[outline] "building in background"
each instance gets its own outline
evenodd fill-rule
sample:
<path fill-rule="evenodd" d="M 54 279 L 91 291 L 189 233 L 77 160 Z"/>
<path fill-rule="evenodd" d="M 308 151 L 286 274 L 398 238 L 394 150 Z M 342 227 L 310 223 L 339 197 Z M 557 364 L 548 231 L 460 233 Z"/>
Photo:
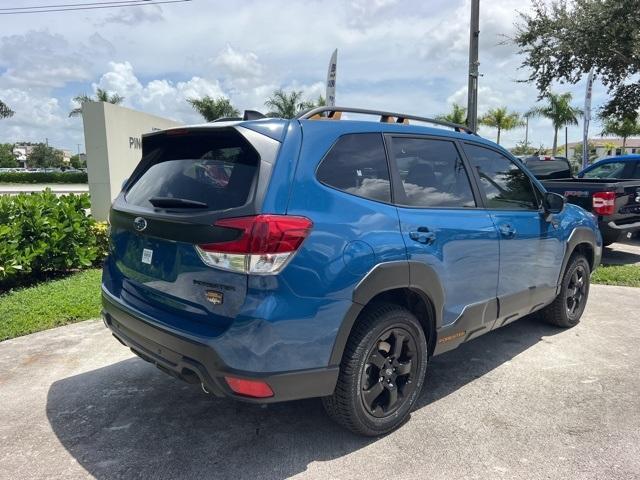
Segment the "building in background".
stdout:
<path fill-rule="evenodd" d="M 28 144 L 24 144 L 16 143 L 13 149 L 13 153 L 17 160 L 20 168 L 27 168 L 27 161 L 28 157 L 31 153 L 35 145 Z"/>
<path fill-rule="evenodd" d="M 612 156 L 617 156 L 625 154 L 640 154 L 640 138 L 627 138 L 624 152 L 622 147 L 623 141 L 621 138 L 612 138 L 593 138 L 589 139 L 589 144 L 591 147 L 590 156 L 599 159 Z M 576 152 L 576 148 L 581 149 L 582 145 L 582 142 L 573 142 L 568 144 L 568 158 L 573 158 Z"/>

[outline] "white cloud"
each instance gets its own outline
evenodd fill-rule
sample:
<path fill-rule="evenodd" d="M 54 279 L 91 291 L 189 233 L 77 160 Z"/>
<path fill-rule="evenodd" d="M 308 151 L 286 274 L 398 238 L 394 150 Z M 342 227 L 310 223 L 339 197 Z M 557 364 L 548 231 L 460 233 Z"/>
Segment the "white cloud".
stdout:
<path fill-rule="evenodd" d="M 124 8 L 118 9 L 116 13 L 110 15 L 101 23 L 118 23 L 126 25 L 137 26 L 144 22 L 154 23 L 164 20 L 162 9 L 160 5 L 145 5 L 144 8 Z"/>
<path fill-rule="evenodd" d="M 214 67 L 218 67 L 222 73 L 230 77 L 243 79 L 262 76 L 263 71 L 263 66 L 259 63 L 257 54 L 250 52 L 241 52 L 236 50 L 228 43 L 223 50 L 216 56 L 212 63 Z"/>
<path fill-rule="evenodd" d="M 431 116 L 447 111 L 452 98 L 466 105 L 468 26 L 470 0 L 348 0 L 293 2 L 286 0 L 241 2 L 190 2 L 116 10 L 76 12 L 15 18 L 26 21 L 6 22 L 0 34 L 0 98 L 10 89 L 22 92 L 14 106 L 34 116 L 33 120 L 18 116 L 0 121 L 0 142 L 19 125 L 27 133 L 25 121 L 39 125 L 28 130 L 29 140 L 37 141 L 47 136 L 75 146 L 77 132 L 82 132 L 80 119 L 66 120 L 71 98 L 81 92 L 92 93 L 97 86 L 125 96 L 127 106 L 189 122 L 199 120 L 184 97 L 208 95 L 229 97 L 238 108 L 265 110 L 264 101 L 276 88 L 303 89 L 311 100 L 324 91 L 323 85 L 330 53 L 338 47 L 337 97 L 339 104 L 407 112 Z M 535 103 L 537 94 L 533 86 L 513 82 L 527 73 L 516 69 L 521 61 L 512 45 L 503 45 L 504 35 L 512 35 L 518 10 L 529 6 L 519 0 L 498 0 L 480 4 L 480 111 L 503 104 L 522 113 Z M 552 133 L 547 123 L 532 122 L 531 139 L 549 144 Z M 504 135 L 507 146 L 524 136 L 517 130 Z M 581 97 L 583 85 L 563 87 Z M 595 86 L 594 101 L 602 100 L 602 87 Z M 579 128 L 569 130 L 571 139 L 579 137 Z M 31 102 L 41 102 L 42 110 Z"/>
<path fill-rule="evenodd" d="M 152 80 L 145 84 L 140 81 L 134 71 L 134 67 L 128 62 L 110 62 L 110 71 L 103 74 L 98 82 L 93 85 L 94 89 L 101 88 L 111 93 L 117 93 L 125 97 L 124 104 L 131 107 L 155 114 L 186 122 L 201 120 L 186 101 L 187 98 L 209 96 L 215 97 L 226 96 L 217 81 L 210 81 L 197 76 L 185 81 L 174 82 L 164 79 Z"/>

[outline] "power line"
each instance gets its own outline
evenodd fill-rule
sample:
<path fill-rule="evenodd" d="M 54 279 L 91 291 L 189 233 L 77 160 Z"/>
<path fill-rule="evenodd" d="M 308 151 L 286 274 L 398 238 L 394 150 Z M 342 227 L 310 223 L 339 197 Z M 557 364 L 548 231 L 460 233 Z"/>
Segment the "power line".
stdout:
<path fill-rule="evenodd" d="M 130 3 L 119 5 L 111 5 L 89 6 L 66 8 L 55 8 L 39 10 L 9 11 L 0 11 L 0 15 L 14 15 L 40 13 L 61 12 L 73 11 L 90 10 L 112 8 L 116 8 L 153 5 L 180 3 L 189 2 L 193 0 L 162 0 L 158 1 L 148 0 L 136 0 L 144 3 Z"/>
<path fill-rule="evenodd" d="M 84 3 L 64 4 L 50 5 L 30 6 L 24 7 L 10 7 L 0 8 L 0 11 L 12 11 L 25 10 L 48 9 L 55 8 L 88 6 L 101 5 L 121 4 L 132 3 L 139 3 L 148 1 L 150 0 L 111 0 L 109 1 L 98 2 Z"/>

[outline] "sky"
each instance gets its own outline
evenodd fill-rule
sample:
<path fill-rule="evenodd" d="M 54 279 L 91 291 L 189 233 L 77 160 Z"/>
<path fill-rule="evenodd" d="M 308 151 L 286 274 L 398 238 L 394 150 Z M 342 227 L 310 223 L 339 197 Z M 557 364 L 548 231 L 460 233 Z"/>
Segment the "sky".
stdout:
<path fill-rule="evenodd" d="M 73 97 L 82 93 L 93 94 L 98 87 L 123 95 L 127 107 L 188 123 L 203 121 L 184 99 L 206 95 L 228 97 L 237 108 L 265 111 L 264 101 L 275 88 L 302 90 L 310 100 L 324 92 L 327 67 L 332 50 L 338 49 L 336 104 L 343 106 L 381 109 L 431 117 L 449 111 L 452 101 L 466 105 L 467 89 L 470 0 L 238 0 L 234 2 L 214 0 L 194 0 L 182 3 L 84 11 L 0 16 L 0 98 L 16 112 L 13 118 L 0 120 L 0 142 L 45 141 L 59 148 L 85 151 L 81 117 L 68 118 L 68 113 L 74 106 Z M 528 8 L 527 0 L 493 0 L 480 2 L 480 54 L 479 113 L 501 106 L 523 113 L 538 101 L 535 86 L 516 82 L 528 76 L 516 47 L 508 42 L 520 13 Z M 553 131 L 549 120 L 537 119 L 530 121 L 529 138 L 534 145 L 552 146 Z M 585 85 L 584 80 L 576 85 L 556 85 L 556 92 L 572 91 L 576 105 L 582 107 Z M 509 147 L 524 139 L 524 128 L 502 133 L 502 144 Z M 597 81 L 594 87 L 594 108 L 605 102 L 607 91 Z M 20 6 L 78 3 L 82 1 L 25 0 Z M 581 126 L 569 128 L 569 142 L 581 140 Z M 482 126 L 480 134 L 495 141 L 496 130 Z M 0 0 L 0 7 L 17 5 L 13 1 Z M 599 130 L 597 122 L 592 123 L 592 136 Z"/>

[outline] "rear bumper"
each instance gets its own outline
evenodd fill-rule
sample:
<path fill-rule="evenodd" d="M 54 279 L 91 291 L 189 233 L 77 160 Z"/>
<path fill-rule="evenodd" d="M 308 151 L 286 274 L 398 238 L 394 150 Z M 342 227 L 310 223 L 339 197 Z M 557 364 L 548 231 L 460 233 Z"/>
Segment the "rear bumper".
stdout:
<path fill-rule="evenodd" d="M 631 223 L 624 224 L 620 224 L 613 221 L 609 221 L 607 222 L 601 222 L 600 227 L 601 231 L 606 231 L 622 233 L 630 233 L 640 231 L 640 221 Z"/>
<path fill-rule="evenodd" d="M 280 372 L 250 372 L 235 370 L 225 365 L 211 346 L 176 334 L 164 329 L 139 315 L 103 290 L 102 297 L 104 322 L 118 340 L 143 359 L 154 364 L 164 372 L 190 383 L 199 383 L 214 395 L 230 397 L 254 403 L 269 403 L 330 395 L 334 391 L 338 375 L 338 367 Z M 254 398 L 237 394 L 230 389 L 225 380 L 225 376 L 266 382 L 275 394 L 268 398 Z"/>

